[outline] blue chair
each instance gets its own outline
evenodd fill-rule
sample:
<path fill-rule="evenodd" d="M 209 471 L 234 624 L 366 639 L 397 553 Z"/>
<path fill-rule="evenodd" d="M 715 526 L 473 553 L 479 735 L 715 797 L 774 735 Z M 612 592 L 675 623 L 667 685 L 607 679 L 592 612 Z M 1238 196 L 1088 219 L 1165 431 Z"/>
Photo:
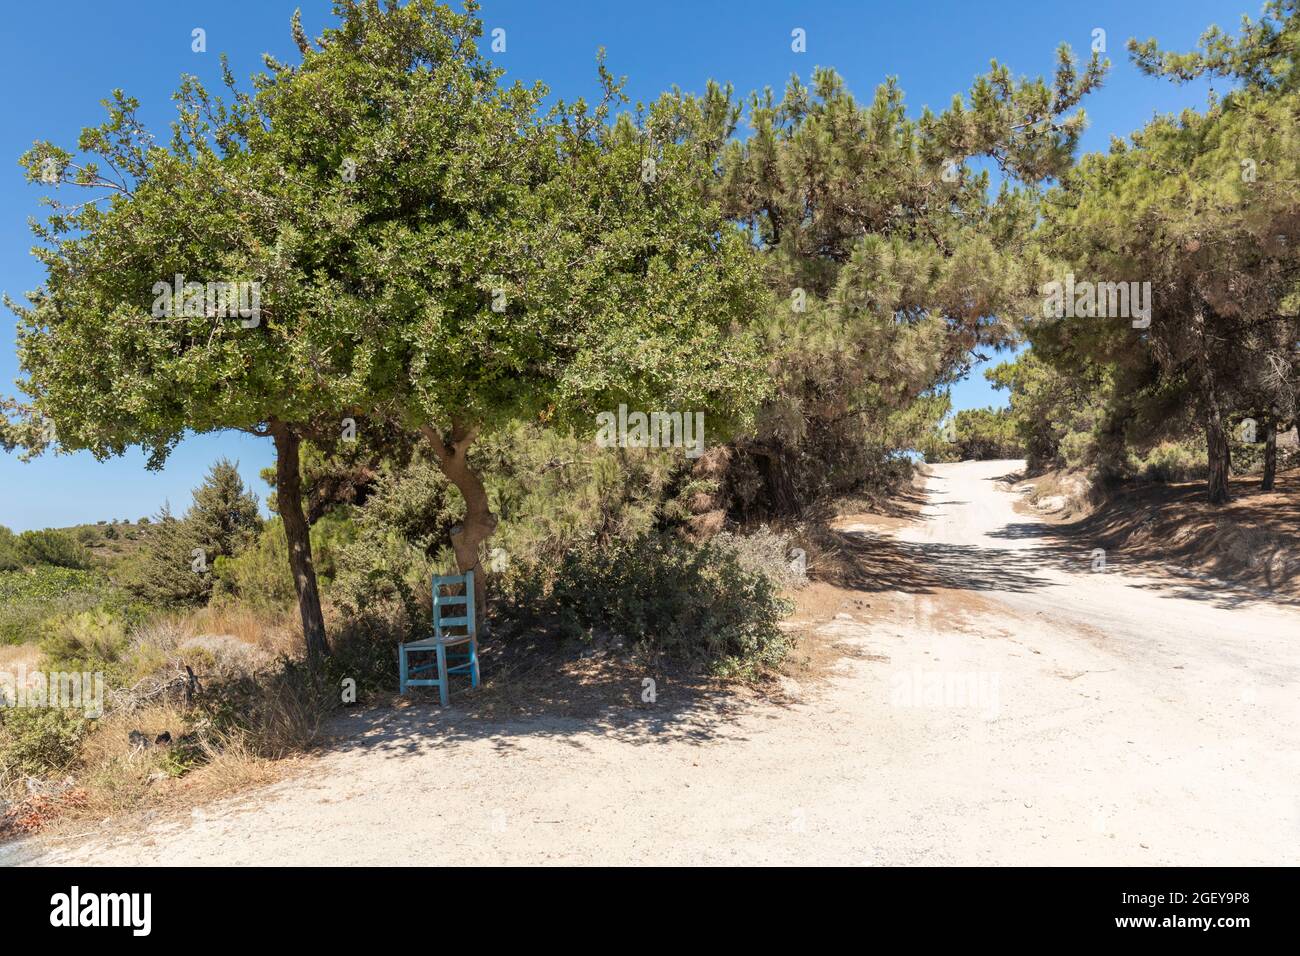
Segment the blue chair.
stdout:
<path fill-rule="evenodd" d="M 432 617 L 434 632 L 432 637 L 399 645 L 400 694 L 406 695 L 409 687 L 438 686 L 441 706 L 449 704 L 448 679 L 451 674 L 470 674 L 471 687 L 479 684 L 474 594 L 474 573 L 471 569 L 463 575 L 434 576 L 432 580 Z M 410 659 L 411 654 L 434 654 L 434 660 L 415 664 Z M 414 677 L 436 669 L 437 679 Z M 450 614 L 452 607 L 464 605 L 459 614 Z M 442 593 L 444 588 L 464 593 L 446 595 Z M 458 662 L 449 666 L 449 660 Z"/>

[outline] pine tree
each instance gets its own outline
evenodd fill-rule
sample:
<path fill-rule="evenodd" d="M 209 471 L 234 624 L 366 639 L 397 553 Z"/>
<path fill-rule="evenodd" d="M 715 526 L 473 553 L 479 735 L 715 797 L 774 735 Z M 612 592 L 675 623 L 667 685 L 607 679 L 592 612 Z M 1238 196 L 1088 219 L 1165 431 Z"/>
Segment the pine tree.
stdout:
<path fill-rule="evenodd" d="M 1208 499 L 1219 504 L 1229 499 L 1230 422 L 1241 417 L 1264 417 L 1266 432 L 1296 412 L 1297 342 L 1300 338 L 1300 201 L 1294 185 L 1300 178 L 1300 102 L 1292 57 L 1300 31 L 1300 10 L 1294 2 L 1272 2 L 1259 22 L 1247 22 L 1236 40 L 1213 28 L 1202 37 L 1200 53 L 1161 53 L 1153 41 L 1129 44 L 1137 64 L 1146 72 L 1182 82 L 1203 75 L 1227 76 L 1241 85 L 1202 111 L 1156 118 L 1127 141 L 1114 141 L 1109 154 L 1089 156 L 1068 174 L 1044 206 L 1047 243 L 1081 280 L 1150 283 L 1148 328 L 1131 324 L 1126 318 L 1080 317 L 1044 336 L 1067 341 L 1126 378 L 1146 364 L 1155 368 L 1157 379 L 1127 392 L 1116 405 L 1128 416 L 1155 420 L 1170 395 L 1184 395 L 1196 414 L 1208 451 Z"/>
<path fill-rule="evenodd" d="M 258 511 L 258 499 L 245 487 L 235 464 L 224 458 L 213 465 L 204 481 L 194 492 L 192 505 L 186 516 L 198 545 L 206 550 L 209 563 L 219 556 L 232 557 L 253 542 L 261 528 L 262 521 Z"/>
<path fill-rule="evenodd" d="M 194 490 L 192 505 L 182 519 L 175 518 L 166 503 L 155 519 L 149 542 L 129 584 L 133 591 L 151 603 L 167 606 L 204 604 L 211 597 L 213 583 L 213 567 L 218 556 L 233 557 L 253 542 L 262 526 L 256 497 L 246 489 L 234 464 L 224 458 L 213 465 L 202 484 Z"/>

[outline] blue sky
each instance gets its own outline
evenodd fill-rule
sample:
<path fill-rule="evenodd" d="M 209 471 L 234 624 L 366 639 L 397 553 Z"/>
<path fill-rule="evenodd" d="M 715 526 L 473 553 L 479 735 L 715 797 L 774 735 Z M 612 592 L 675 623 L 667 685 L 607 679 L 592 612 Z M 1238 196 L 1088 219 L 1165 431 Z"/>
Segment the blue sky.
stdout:
<path fill-rule="evenodd" d="M 876 2 L 741 0 L 732 3 L 667 0 L 648 5 L 581 0 L 558 4 L 521 0 L 485 0 L 482 13 L 487 29 L 505 28 L 507 50 L 493 57 L 512 79 L 545 81 L 556 95 L 569 99 L 594 93 L 596 50 L 605 46 L 611 71 L 628 77 L 629 96 L 647 101 L 674 84 L 699 92 L 709 78 L 733 82 L 740 92 L 769 85 L 780 91 L 792 71 L 806 78 L 815 65 L 834 66 L 861 100 L 888 75 L 898 76 L 911 110 L 941 109 L 996 57 L 1020 74 L 1050 73 L 1057 44 L 1065 40 L 1085 59 L 1096 27 L 1104 30 L 1113 67 L 1105 87 L 1085 104 L 1090 119 L 1084 149 L 1105 149 L 1111 135 L 1125 135 L 1156 114 L 1204 103 L 1205 86 L 1179 88 L 1140 76 L 1129 64 L 1122 46 L 1129 36 L 1157 36 L 1167 47 L 1188 48 L 1211 22 L 1232 30 L 1243 13 L 1258 15 L 1258 0 L 1180 0 L 978 3 L 967 0 Z M 0 79 L 7 90 L 0 133 L 0 222 L 0 289 L 16 298 L 40 284 L 42 272 L 31 256 L 27 217 L 40 214 L 40 187 L 25 184 L 16 158 L 38 138 L 73 147 L 80 128 L 102 121 L 101 100 L 116 86 L 141 99 L 142 117 L 164 133 L 174 113 L 170 96 L 185 71 L 219 87 L 218 53 L 225 52 L 241 80 L 259 68 L 264 50 L 288 61 L 297 56 L 287 26 L 295 6 L 302 5 L 305 27 L 313 36 L 331 21 L 328 3 L 305 0 L 224 0 L 212 2 L 66 0 L 59 4 L 9 4 L 0 41 Z M 48 456 L 26 464 L 0 452 L 0 523 L 16 530 L 153 514 L 167 499 L 178 513 L 188 506 L 191 491 L 217 457 L 237 458 L 246 481 L 264 494 L 257 472 L 273 462 L 270 441 L 232 434 L 189 438 L 176 450 L 163 473 L 148 472 L 139 453 L 101 464 L 84 454 Z M 978 371 L 952 390 L 956 409 L 1003 402 Z M 5 311 L 0 336 L 0 392 L 14 394 L 14 317 Z M 191 51 L 191 30 L 206 30 L 207 53 Z M 791 51 L 791 30 L 806 30 L 807 53 Z"/>

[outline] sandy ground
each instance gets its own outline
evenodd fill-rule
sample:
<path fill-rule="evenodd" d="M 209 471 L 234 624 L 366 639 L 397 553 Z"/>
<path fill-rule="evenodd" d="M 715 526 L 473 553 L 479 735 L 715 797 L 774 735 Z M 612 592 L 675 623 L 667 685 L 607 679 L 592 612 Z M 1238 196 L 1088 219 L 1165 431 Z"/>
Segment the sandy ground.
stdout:
<path fill-rule="evenodd" d="M 1075 554 L 1042 543 L 1035 518 L 1015 513 L 1012 493 L 997 480 L 1020 463 L 986 462 L 935 466 L 919 521 L 889 532 L 888 546 L 915 570 L 867 588 L 866 600 L 823 626 L 821 635 L 846 653 L 830 679 L 803 687 L 795 703 L 751 702 L 724 710 L 686 705 L 663 692 L 652 710 L 588 720 L 482 721 L 428 706 L 356 715 L 346 737 L 300 776 L 197 812 L 190 821 L 152 824 L 124 837 L 9 848 L 9 857 L 45 863 L 280 864 L 1292 864 L 1300 862 L 1300 610 L 1196 582 L 1175 583 L 1127 573 L 1113 562 L 1097 573 L 1089 549 Z M 881 531 L 851 522 L 841 530 L 870 544 Z"/>

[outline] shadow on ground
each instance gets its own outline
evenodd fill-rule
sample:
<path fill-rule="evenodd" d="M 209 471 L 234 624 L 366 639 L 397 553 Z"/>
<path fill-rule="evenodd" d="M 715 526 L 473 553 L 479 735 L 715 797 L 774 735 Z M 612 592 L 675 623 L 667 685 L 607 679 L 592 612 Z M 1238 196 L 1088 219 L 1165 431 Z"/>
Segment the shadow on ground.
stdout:
<path fill-rule="evenodd" d="M 891 536 L 870 531 L 831 531 L 817 537 L 818 552 L 810 572 L 814 577 L 842 587 L 864 592 L 900 591 L 911 594 L 928 594 L 940 589 L 1025 592 L 1056 584 L 1042 573 L 1045 559 L 1034 551 L 993 548 L 932 542 L 918 543 L 901 541 Z"/>
<path fill-rule="evenodd" d="M 1092 513 L 1072 521 L 1030 520 L 1010 524 L 990 537 L 1034 543 L 1033 556 L 1074 570 L 1091 574 L 1091 556 L 1095 549 L 1104 550 L 1107 571 L 1154 578 L 1147 582 L 1133 581 L 1131 585 L 1228 609 L 1258 603 L 1300 607 L 1300 469 L 1278 475 L 1274 492 L 1260 492 L 1257 477 L 1234 479 L 1231 484 L 1233 500 L 1219 507 L 1205 501 L 1205 483 L 1143 484 L 1125 488 Z"/>
<path fill-rule="evenodd" d="M 580 749 L 585 738 L 596 735 L 638 746 L 672 743 L 705 744 L 724 735 L 731 740 L 745 739 L 734 729 L 741 714 L 757 713 L 755 702 L 778 705 L 761 709 L 772 718 L 791 703 L 773 686 L 745 685 L 686 674 L 666 673 L 624 658 L 617 649 L 595 647 L 576 654 L 573 648 L 543 636 L 519 635 L 501 640 L 485 642 L 480 652 L 485 683 L 477 689 L 453 678 L 450 707 L 440 708 L 434 689 L 419 688 L 408 699 L 394 698 L 385 706 L 353 711 L 335 720 L 328 729 L 330 750 L 362 750 L 401 755 L 453 747 L 465 741 L 489 739 L 500 752 L 517 750 L 519 737 L 561 739 Z"/>

